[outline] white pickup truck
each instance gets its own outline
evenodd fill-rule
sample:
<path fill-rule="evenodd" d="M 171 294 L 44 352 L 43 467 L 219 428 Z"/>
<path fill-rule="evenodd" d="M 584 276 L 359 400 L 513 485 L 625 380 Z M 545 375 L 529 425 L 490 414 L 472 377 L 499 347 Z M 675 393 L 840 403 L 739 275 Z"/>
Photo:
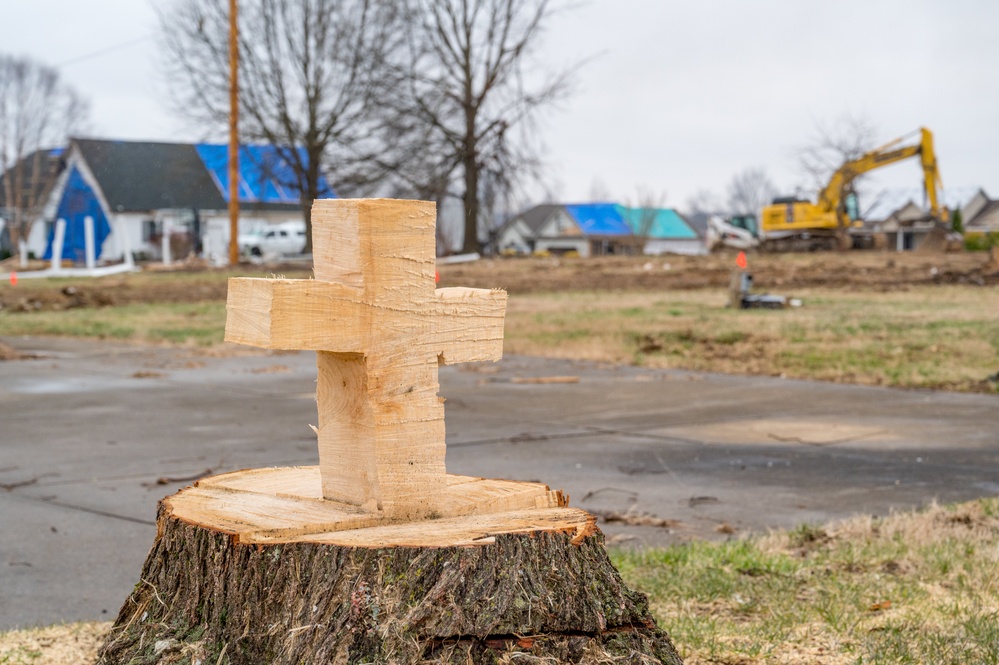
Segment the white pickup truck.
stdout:
<path fill-rule="evenodd" d="M 238 238 L 239 249 L 241 254 L 253 257 L 272 258 L 285 255 L 301 254 L 306 244 L 306 234 L 304 222 L 285 222 L 280 224 L 260 227 L 249 233 L 241 234 Z"/>

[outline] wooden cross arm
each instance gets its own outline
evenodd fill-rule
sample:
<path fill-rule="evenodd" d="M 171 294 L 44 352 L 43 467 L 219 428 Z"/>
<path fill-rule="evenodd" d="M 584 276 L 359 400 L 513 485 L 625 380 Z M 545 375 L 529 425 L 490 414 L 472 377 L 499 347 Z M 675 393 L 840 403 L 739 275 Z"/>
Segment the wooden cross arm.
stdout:
<path fill-rule="evenodd" d="M 413 310 L 402 311 L 364 302 L 361 290 L 326 281 L 249 278 L 234 278 L 229 280 L 225 341 L 270 349 L 319 350 L 349 353 L 367 353 L 381 344 L 379 338 L 391 336 L 400 318 L 416 324 L 410 343 L 433 352 L 444 364 L 501 359 L 502 352 L 503 326 L 507 297 L 505 291 L 462 288 L 437 289 L 428 303 L 412 303 Z"/>
<path fill-rule="evenodd" d="M 504 321 L 507 299 L 507 292 L 500 290 L 494 290 L 454 287 L 435 290 L 434 314 L 432 318 L 434 343 L 439 344 L 438 358 L 441 364 L 451 364 L 480 361 L 499 361 L 502 356 Z"/>
<path fill-rule="evenodd" d="M 332 350 L 344 352 L 364 352 L 366 329 L 362 325 L 366 307 L 360 300 L 360 294 L 353 289 L 337 284 L 312 280 L 299 280 L 252 278 L 230 278 L 228 286 L 225 341 L 270 349 L 299 350 Z"/>

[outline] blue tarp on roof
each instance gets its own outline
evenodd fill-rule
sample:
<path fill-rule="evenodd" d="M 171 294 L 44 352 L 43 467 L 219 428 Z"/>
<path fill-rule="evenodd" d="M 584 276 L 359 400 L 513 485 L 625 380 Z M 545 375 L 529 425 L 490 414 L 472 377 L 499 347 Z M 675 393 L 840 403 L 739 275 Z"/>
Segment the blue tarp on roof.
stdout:
<path fill-rule="evenodd" d="M 671 238 L 680 239 L 696 239 L 696 234 L 685 222 L 675 210 L 660 208 L 627 208 L 622 206 L 620 213 L 635 235 L 641 235 L 644 229 L 649 238 L 663 239 Z"/>
<path fill-rule="evenodd" d="M 244 145 L 239 148 L 240 192 L 240 202 L 274 204 L 300 204 L 300 191 L 297 177 L 289 161 L 291 157 L 291 149 L 264 145 Z M 229 201 L 228 156 L 228 146 L 217 144 L 197 144 L 195 148 L 225 200 Z M 336 198 L 336 195 L 324 177 L 320 176 L 319 189 L 319 198 Z M 304 162 L 306 160 L 304 148 L 297 148 L 298 154 Z"/>
<path fill-rule="evenodd" d="M 77 169 L 73 167 L 70 173 L 57 210 L 56 219 L 64 219 L 66 223 L 62 259 L 81 263 L 85 261 L 85 241 L 84 218 L 90 215 L 94 220 L 95 259 L 100 257 L 102 245 L 111 230 L 103 210 L 95 194 Z M 56 226 L 54 224 L 49 235 L 47 247 L 43 258 L 47 260 L 52 258 L 52 246 Z"/>
<path fill-rule="evenodd" d="M 609 236 L 625 236 L 633 234 L 631 229 L 621 216 L 620 206 L 610 203 L 598 203 L 596 204 L 580 204 L 564 206 L 565 210 L 571 215 L 584 235 Z"/>

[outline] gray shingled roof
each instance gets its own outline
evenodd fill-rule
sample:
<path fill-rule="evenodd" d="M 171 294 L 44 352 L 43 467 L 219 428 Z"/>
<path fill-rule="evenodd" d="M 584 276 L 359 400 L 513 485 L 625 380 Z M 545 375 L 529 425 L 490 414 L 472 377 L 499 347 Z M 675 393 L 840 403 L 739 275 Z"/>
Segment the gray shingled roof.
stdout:
<path fill-rule="evenodd" d="M 192 144 L 112 141 L 87 139 L 73 139 L 72 143 L 76 145 L 98 182 L 112 212 L 137 211 L 149 211 L 168 208 L 195 208 L 205 210 L 225 210 L 227 205 Z"/>
<path fill-rule="evenodd" d="M 33 152 L 22 159 L 20 165 L 23 170 L 22 179 L 24 201 L 29 203 L 44 200 L 55 183 L 65 165 L 62 160 L 64 150 L 58 149 L 46 149 Z M 7 189 L 6 179 L 13 176 L 14 166 L 11 170 L 0 175 L 0 208 L 5 208 L 8 204 L 5 198 Z M 33 177 L 36 158 L 40 160 L 38 164 L 40 168 L 37 179 Z"/>
<path fill-rule="evenodd" d="M 988 217 L 999 210 L 999 200 L 991 200 L 970 220 L 964 220 L 965 227 L 974 226 L 978 222 L 984 221 Z"/>
<path fill-rule="evenodd" d="M 534 207 L 518 215 L 515 219 L 525 222 L 532 231 L 537 233 L 554 211 L 563 206 L 552 204 L 542 204 Z"/>
<path fill-rule="evenodd" d="M 706 237 L 708 226 L 709 213 L 701 212 L 693 212 L 679 215 L 694 232 L 698 237 L 702 239 Z"/>

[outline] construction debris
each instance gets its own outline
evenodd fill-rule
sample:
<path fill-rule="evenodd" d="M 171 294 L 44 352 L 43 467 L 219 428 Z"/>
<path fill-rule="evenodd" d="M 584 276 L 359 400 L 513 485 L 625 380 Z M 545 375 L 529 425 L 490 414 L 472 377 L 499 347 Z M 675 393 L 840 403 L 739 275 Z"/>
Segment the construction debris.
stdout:
<path fill-rule="evenodd" d="M 544 377 L 512 377 L 510 381 L 516 384 L 570 384 L 579 383 L 580 379 L 578 376 L 548 376 Z"/>
<path fill-rule="evenodd" d="M 598 517 L 606 523 L 618 523 L 630 526 L 645 526 L 661 528 L 675 528 L 682 524 L 679 520 L 675 520 L 658 517 L 652 514 L 631 509 L 625 512 L 589 509 L 588 512 Z"/>
<path fill-rule="evenodd" d="M 758 308 L 769 309 L 782 309 L 788 307 L 802 307 L 802 300 L 778 295 L 751 293 L 753 282 L 752 275 L 743 268 L 739 268 L 731 273 L 727 306 L 740 309 Z"/>

